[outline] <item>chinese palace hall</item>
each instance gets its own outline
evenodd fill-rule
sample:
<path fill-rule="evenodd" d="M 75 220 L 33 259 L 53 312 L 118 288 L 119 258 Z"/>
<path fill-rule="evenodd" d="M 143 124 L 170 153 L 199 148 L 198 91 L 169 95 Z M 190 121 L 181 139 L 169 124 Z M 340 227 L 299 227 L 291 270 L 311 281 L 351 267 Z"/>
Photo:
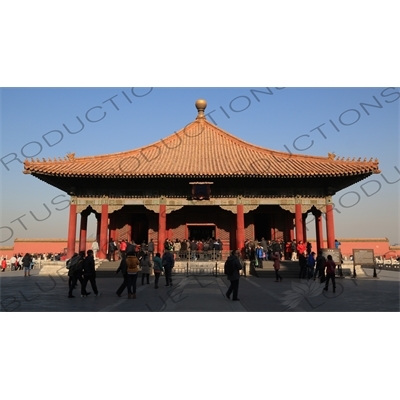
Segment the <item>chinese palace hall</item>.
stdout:
<path fill-rule="evenodd" d="M 92 212 L 96 215 L 98 240 L 100 245 L 99 258 L 105 258 L 110 237 L 118 241 L 124 239 L 138 243 L 154 240 L 159 251 L 163 249 L 164 239 L 204 239 L 211 237 L 222 240 L 224 250 L 242 249 L 246 239 L 263 238 L 268 240 L 307 241 L 305 223 L 308 213 L 314 214 L 317 249 L 323 247 L 334 248 L 335 235 L 332 196 L 341 190 L 379 172 L 378 160 L 341 159 L 332 154 L 325 156 L 310 156 L 280 152 L 254 145 L 234 136 L 208 121 L 204 112 L 207 105 L 206 100 L 199 100 L 195 103 L 197 110 L 197 117 L 182 129 L 163 139 L 147 146 L 119 153 L 77 158 L 73 152 L 58 160 L 24 160 L 24 174 L 30 174 L 70 195 L 70 203 L 68 233 L 68 257 L 78 250 L 85 250 L 87 245 L 87 218 Z"/>

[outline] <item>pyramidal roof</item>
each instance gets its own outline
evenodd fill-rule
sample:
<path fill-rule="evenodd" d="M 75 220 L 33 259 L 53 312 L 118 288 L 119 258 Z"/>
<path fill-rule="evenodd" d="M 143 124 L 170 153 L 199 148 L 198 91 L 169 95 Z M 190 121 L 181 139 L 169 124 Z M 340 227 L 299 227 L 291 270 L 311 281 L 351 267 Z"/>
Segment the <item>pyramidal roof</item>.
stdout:
<path fill-rule="evenodd" d="M 207 120 L 204 113 L 207 103 L 199 99 L 196 103 L 198 114 L 195 120 L 179 131 L 155 143 L 129 151 L 89 157 L 75 157 L 74 153 L 68 154 L 64 159 L 43 161 L 25 160 L 23 173 L 37 176 L 44 175 L 58 177 L 99 177 L 104 178 L 123 177 L 127 178 L 140 177 L 177 177 L 200 178 L 231 177 L 268 177 L 272 178 L 297 177 L 341 177 L 379 173 L 378 160 L 346 160 L 337 158 L 333 153 L 325 157 L 294 154 L 270 150 L 244 141 L 221 129 Z"/>

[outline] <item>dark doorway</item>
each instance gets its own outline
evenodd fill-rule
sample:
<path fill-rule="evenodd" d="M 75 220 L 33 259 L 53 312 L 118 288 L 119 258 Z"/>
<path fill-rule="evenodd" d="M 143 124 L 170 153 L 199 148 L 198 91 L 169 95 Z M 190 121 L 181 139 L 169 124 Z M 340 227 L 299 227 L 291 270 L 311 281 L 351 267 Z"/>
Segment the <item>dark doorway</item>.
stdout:
<path fill-rule="evenodd" d="M 271 214 L 261 213 L 259 214 L 255 214 L 254 217 L 254 222 L 255 238 L 259 240 L 263 237 L 267 240 L 271 240 Z"/>
<path fill-rule="evenodd" d="M 132 224 L 132 237 L 131 239 L 135 241 L 135 243 L 139 244 L 143 242 L 143 241 L 148 242 L 148 221 L 147 217 L 143 214 L 135 214 L 133 215 Z"/>
<path fill-rule="evenodd" d="M 188 225 L 188 237 L 191 241 L 192 239 L 199 240 L 211 238 L 215 238 L 215 225 Z"/>

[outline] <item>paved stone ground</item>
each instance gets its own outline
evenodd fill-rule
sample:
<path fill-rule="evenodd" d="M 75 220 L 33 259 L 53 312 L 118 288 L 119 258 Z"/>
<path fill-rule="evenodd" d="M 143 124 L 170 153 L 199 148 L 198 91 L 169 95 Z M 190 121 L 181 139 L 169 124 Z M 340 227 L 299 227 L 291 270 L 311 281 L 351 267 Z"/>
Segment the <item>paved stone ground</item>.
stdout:
<path fill-rule="evenodd" d="M 381 311 L 398 312 L 400 308 L 400 273 L 396 271 L 379 271 L 378 279 L 372 277 L 373 270 L 365 270 L 367 277 L 352 279 L 348 277 L 337 280 L 337 289 L 335 295 L 330 288 L 328 292 L 323 291 L 318 281 L 301 281 L 297 279 L 286 279 L 283 274 L 283 282 L 276 283 L 270 278 L 244 277 L 240 278 L 239 293 L 240 302 L 229 301 L 224 295 L 229 284 L 226 277 L 174 275 L 174 287 L 165 287 L 161 276 L 159 288 L 155 290 L 152 276 L 149 285 L 141 286 L 138 278 L 137 299 L 127 299 L 126 292 L 120 299 L 115 293 L 122 280 L 121 276 L 113 278 L 98 278 L 97 283 L 102 296 L 96 297 L 92 294 L 86 298 L 81 298 L 79 288 L 74 291 L 75 298 L 71 299 L 67 298 L 67 276 L 59 273 L 39 275 L 39 270 L 33 269 L 31 277 L 24 277 L 22 271 L 8 271 L 0 273 L 1 311 L 28 312 L 36 311 L 43 312 L 124 312 L 128 311 L 147 312 L 297 312 L 374 312 Z"/>

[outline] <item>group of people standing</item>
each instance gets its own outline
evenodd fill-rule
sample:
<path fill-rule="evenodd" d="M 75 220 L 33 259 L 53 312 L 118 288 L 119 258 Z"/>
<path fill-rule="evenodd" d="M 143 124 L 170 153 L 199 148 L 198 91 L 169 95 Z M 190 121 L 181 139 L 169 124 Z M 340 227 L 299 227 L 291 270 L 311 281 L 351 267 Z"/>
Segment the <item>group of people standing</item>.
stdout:
<path fill-rule="evenodd" d="M 155 245 L 153 239 L 152 239 L 147 243 L 143 241 L 141 244 L 137 244 L 134 240 L 129 241 L 123 238 L 118 244 L 113 238 L 110 238 L 108 248 L 108 252 L 107 257 L 109 261 L 116 261 L 116 256 L 118 253 L 118 259 L 121 260 L 126 257 L 128 253 L 142 253 L 147 252 L 152 260 L 154 256 Z"/>
<path fill-rule="evenodd" d="M 180 240 L 178 239 L 172 240 L 167 238 L 164 243 L 164 250 L 168 250 L 174 254 L 176 259 L 190 259 L 193 261 L 201 260 L 208 261 L 212 259 L 217 260 L 222 258 L 223 242 L 219 239 L 214 238 L 200 239 L 191 238 L 191 240 L 187 239 Z"/>
<path fill-rule="evenodd" d="M 318 255 L 306 247 L 302 246 L 302 242 L 300 240 L 297 251 L 298 251 L 299 262 L 300 268 L 299 279 L 314 279 L 314 281 L 318 278 L 322 284 L 324 281 L 325 283 L 324 291 L 328 291 L 329 281 L 332 281 L 333 291 L 335 293 L 336 286 L 335 279 L 336 264 L 333 260 L 332 255 L 327 255 L 326 259 L 323 255 L 322 249 L 318 251 Z"/>
<path fill-rule="evenodd" d="M 172 286 L 172 271 L 175 262 L 173 254 L 168 250 L 165 251 L 162 256 L 157 252 L 154 257 L 150 258 L 150 254 L 148 250 L 141 250 L 138 252 L 130 249 L 122 259 L 116 273 L 122 272 L 123 277 L 123 281 L 116 293 L 120 298 L 126 287 L 128 294 L 128 299 L 136 299 L 136 288 L 139 269 L 141 272 L 141 284 L 150 284 L 151 269 L 153 268 L 155 277 L 154 282 L 154 288 L 158 289 L 159 281 L 161 273 L 164 272 L 166 280 L 166 286 Z"/>
<path fill-rule="evenodd" d="M 24 270 L 24 276 L 31 276 L 30 272 L 34 265 L 34 262 L 33 257 L 30 253 L 26 253 L 23 257 L 21 254 L 16 255 L 16 254 L 11 257 L 10 260 L 10 268 L 13 270 Z M 1 261 L 1 269 L 3 273 L 7 268 L 7 260 L 4 256 Z"/>

